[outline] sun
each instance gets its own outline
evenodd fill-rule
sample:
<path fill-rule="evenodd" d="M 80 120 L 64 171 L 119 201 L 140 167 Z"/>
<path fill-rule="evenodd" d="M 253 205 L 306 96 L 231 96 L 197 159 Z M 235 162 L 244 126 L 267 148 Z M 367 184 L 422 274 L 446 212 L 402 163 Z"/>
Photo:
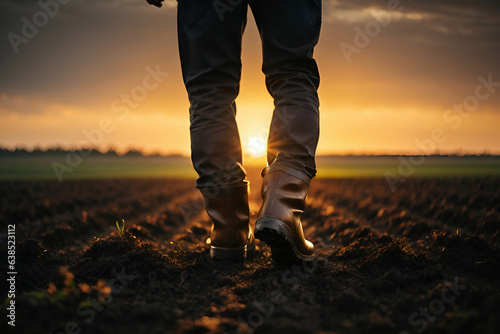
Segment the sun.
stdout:
<path fill-rule="evenodd" d="M 246 146 L 246 150 L 249 155 L 254 158 L 258 158 L 264 156 L 266 153 L 266 141 L 259 137 L 255 136 L 250 138 L 249 139 Z"/>

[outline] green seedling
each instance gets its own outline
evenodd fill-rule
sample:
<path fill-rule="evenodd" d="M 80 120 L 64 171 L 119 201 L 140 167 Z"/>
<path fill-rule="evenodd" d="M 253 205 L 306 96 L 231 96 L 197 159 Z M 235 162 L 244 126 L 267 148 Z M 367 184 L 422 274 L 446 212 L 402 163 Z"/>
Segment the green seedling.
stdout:
<path fill-rule="evenodd" d="M 117 220 L 116 222 L 116 224 L 118 231 L 118 233 L 122 239 L 124 234 L 124 229 L 125 223 L 123 218 L 122 220 L 122 224 L 121 228 L 119 224 Z"/>

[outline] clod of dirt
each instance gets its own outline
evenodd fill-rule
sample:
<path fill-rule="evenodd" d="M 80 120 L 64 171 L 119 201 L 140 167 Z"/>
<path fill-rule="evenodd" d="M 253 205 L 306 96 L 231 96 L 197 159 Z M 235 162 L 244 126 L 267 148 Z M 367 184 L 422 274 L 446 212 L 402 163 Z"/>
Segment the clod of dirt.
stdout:
<path fill-rule="evenodd" d="M 19 244 L 17 248 L 17 252 L 20 258 L 24 261 L 35 261 L 39 259 L 44 255 L 47 250 L 42 246 L 40 242 L 33 238 L 28 239 L 24 240 Z"/>
<path fill-rule="evenodd" d="M 134 250 L 145 250 L 151 248 L 149 243 L 144 242 L 137 239 L 133 234 L 128 231 L 124 231 L 123 237 L 117 237 L 111 236 L 104 239 L 98 239 L 94 242 L 91 245 L 83 254 L 83 257 L 87 257 L 92 260 L 96 260 L 100 258 L 112 256 L 120 256 Z"/>

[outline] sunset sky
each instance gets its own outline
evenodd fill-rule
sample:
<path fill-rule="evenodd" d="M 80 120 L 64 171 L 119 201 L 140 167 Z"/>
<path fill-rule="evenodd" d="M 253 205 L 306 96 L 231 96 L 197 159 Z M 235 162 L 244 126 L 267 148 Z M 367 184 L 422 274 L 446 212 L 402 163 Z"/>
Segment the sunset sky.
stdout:
<path fill-rule="evenodd" d="M 321 135 L 317 154 L 423 153 L 444 152 L 500 153 L 500 3 L 496 0 L 412 0 L 402 0 L 397 8 L 395 0 L 323 0 L 323 23 L 320 41 L 314 53 L 321 73 L 320 96 Z M 38 1 L 4 0 L 0 5 L 0 145 L 10 147 L 58 146 L 73 147 L 91 138 L 99 148 L 137 148 L 165 153 L 189 154 L 189 124 L 187 95 L 182 82 L 176 35 L 176 1 L 168 0 L 161 9 L 148 5 L 145 0 L 59 0 L 58 7 L 48 6 L 49 15 L 45 14 Z M 261 51 L 259 37 L 251 12 L 244 38 L 241 93 L 237 100 L 240 133 L 246 153 L 250 151 L 248 144 L 266 140 L 273 104 L 264 84 L 264 76 L 261 72 Z M 26 27 L 36 22 L 35 31 Z M 54 0 L 41 0 L 54 5 Z"/>

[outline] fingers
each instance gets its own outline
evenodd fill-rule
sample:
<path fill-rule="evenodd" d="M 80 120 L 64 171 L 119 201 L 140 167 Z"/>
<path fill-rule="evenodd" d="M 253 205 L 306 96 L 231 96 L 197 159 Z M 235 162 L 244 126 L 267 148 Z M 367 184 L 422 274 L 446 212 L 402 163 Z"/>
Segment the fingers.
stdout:
<path fill-rule="evenodd" d="M 147 0 L 147 2 L 151 5 L 153 5 L 160 8 L 162 6 L 161 2 L 165 1 L 163 0 Z"/>

